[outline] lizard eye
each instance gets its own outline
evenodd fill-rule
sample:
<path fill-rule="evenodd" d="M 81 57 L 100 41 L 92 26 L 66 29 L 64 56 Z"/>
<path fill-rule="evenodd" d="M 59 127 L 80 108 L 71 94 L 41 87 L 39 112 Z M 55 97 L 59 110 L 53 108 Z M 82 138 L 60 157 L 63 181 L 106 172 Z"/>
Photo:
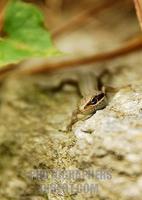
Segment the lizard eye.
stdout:
<path fill-rule="evenodd" d="M 93 98 L 92 99 L 90 103 L 92 104 L 96 104 L 97 102 L 97 98 L 95 97 Z"/>
<path fill-rule="evenodd" d="M 106 94 L 102 93 L 98 95 L 94 97 L 93 97 L 90 103 L 94 105 L 95 104 L 102 99 L 105 95 Z"/>
<path fill-rule="evenodd" d="M 102 93 L 98 95 L 97 98 L 98 101 L 102 99 L 105 95 L 106 94 Z"/>

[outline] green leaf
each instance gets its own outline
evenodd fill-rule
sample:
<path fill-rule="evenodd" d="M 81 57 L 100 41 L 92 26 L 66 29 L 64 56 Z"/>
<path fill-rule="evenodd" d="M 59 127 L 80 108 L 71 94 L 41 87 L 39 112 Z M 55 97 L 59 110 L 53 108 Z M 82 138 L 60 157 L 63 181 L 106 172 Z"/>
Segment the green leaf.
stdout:
<path fill-rule="evenodd" d="M 0 66 L 3 66 L 9 64 L 16 63 L 25 59 L 27 59 L 33 57 L 46 57 L 60 54 L 59 51 L 54 48 L 52 44 L 51 38 L 49 32 L 45 29 L 44 24 L 44 19 L 43 15 L 40 10 L 36 9 L 38 8 L 33 5 L 28 3 L 25 3 L 19 0 L 12 0 L 7 6 L 5 14 L 4 27 L 4 33 L 6 33 L 6 37 L 0 38 Z"/>

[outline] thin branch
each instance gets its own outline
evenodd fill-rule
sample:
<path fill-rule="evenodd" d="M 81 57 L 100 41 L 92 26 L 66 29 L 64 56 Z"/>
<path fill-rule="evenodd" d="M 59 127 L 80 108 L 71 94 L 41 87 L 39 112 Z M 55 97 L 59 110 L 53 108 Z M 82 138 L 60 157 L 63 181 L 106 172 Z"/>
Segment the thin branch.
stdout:
<path fill-rule="evenodd" d="M 141 28 L 142 28 L 142 0 L 134 0 L 135 5 L 137 14 Z"/>
<path fill-rule="evenodd" d="M 55 59 L 50 59 L 41 66 L 41 65 L 37 67 L 33 66 L 33 68 L 24 69 L 24 65 L 21 70 L 19 70 L 18 74 L 30 74 L 47 73 L 52 72 L 57 70 L 71 68 L 81 66 L 86 66 L 86 68 L 88 64 L 91 64 L 99 62 L 107 61 L 118 58 L 119 57 L 124 56 L 137 51 L 142 50 L 142 36 L 138 36 L 140 37 L 135 38 L 125 45 L 121 47 L 111 51 L 103 53 L 101 53 L 89 56 L 78 58 L 74 58 L 60 57 Z"/>

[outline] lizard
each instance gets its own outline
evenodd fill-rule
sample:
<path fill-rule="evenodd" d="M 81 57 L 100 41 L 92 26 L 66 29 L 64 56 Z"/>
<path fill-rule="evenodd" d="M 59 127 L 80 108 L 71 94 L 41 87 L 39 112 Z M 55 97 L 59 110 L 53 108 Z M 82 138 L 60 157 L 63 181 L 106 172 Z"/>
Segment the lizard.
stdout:
<path fill-rule="evenodd" d="M 62 73 L 55 74 L 53 86 L 47 86 L 47 82 L 44 81 L 39 83 L 40 87 L 44 90 L 48 90 L 57 91 L 61 89 L 65 84 L 69 84 L 74 86 L 77 87 L 78 92 L 81 97 L 81 99 L 76 109 L 73 111 L 70 123 L 67 127 L 68 132 L 69 131 L 71 130 L 73 125 L 79 120 L 84 120 L 89 117 L 93 115 L 96 111 L 104 108 L 107 104 L 107 99 L 105 89 L 105 87 L 100 88 L 99 85 L 99 77 L 102 77 L 102 74 L 104 74 L 104 71 L 98 78 L 92 71 L 84 70 L 86 71 L 81 70 L 83 71 L 76 71 L 75 74 L 66 73 L 66 76 Z"/>
<path fill-rule="evenodd" d="M 107 104 L 107 98 L 105 88 L 103 85 L 101 89 L 99 87 L 98 80 L 97 76 L 89 72 L 88 74 L 88 72 L 84 74 L 81 74 L 78 83 L 78 85 L 81 96 L 81 99 L 78 105 L 76 110 L 73 112 L 71 121 L 67 128 L 67 130 L 71 130 L 73 125 L 79 120 L 83 120 L 88 118 L 92 116 L 98 110 L 105 108 Z"/>
<path fill-rule="evenodd" d="M 124 87 L 117 88 L 115 88 L 108 86 L 102 86 L 100 87 L 99 81 L 104 74 L 106 74 L 106 70 L 105 69 L 99 77 L 98 77 L 91 71 L 80 71 L 76 72 L 76 74 L 78 78 L 77 79 L 69 73 L 69 74 L 65 76 L 62 73 L 57 75 L 62 76 L 63 75 L 63 79 L 59 80 L 58 78 L 60 77 L 56 76 L 56 82 L 55 82 L 53 87 L 52 88 L 53 91 L 57 91 L 63 87 L 67 83 L 72 85 L 77 86 L 81 99 L 76 109 L 73 111 L 70 123 L 67 126 L 67 131 L 71 131 L 72 130 L 72 126 L 78 121 L 87 119 L 93 115 L 97 111 L 106 107 L 108 103 L 107 98 L 107 92 L 116 92 L 120 89 Z M 39 83 L 41 89 L 51 89 L 50 87 L 47 87 L 47 83 L 44 82 L 44 84 Z M 125 86 L 125 87 L 129 87 L 130 85 Z M 109 73 L 108 70 L 107 73 Z"/>

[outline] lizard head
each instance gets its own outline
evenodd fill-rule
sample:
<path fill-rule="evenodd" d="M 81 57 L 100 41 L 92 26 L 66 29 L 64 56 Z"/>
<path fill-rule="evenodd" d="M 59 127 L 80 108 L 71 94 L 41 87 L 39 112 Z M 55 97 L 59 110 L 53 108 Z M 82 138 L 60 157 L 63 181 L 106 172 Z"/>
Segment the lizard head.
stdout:
<path fill-rule="evenodd" d="M 93 113 L 100 109 L 104 108 L 105 107 L 107 102 L 105 93 L 101 91 L 97 91 L 99 92 L 94 92 L 96 93 L 92 95 L 92 94 L 85 96 L 87 97 L 82 98 L 80 104 L 79 108 L 79 112 L 84 115 L 92 114 Z"/>

